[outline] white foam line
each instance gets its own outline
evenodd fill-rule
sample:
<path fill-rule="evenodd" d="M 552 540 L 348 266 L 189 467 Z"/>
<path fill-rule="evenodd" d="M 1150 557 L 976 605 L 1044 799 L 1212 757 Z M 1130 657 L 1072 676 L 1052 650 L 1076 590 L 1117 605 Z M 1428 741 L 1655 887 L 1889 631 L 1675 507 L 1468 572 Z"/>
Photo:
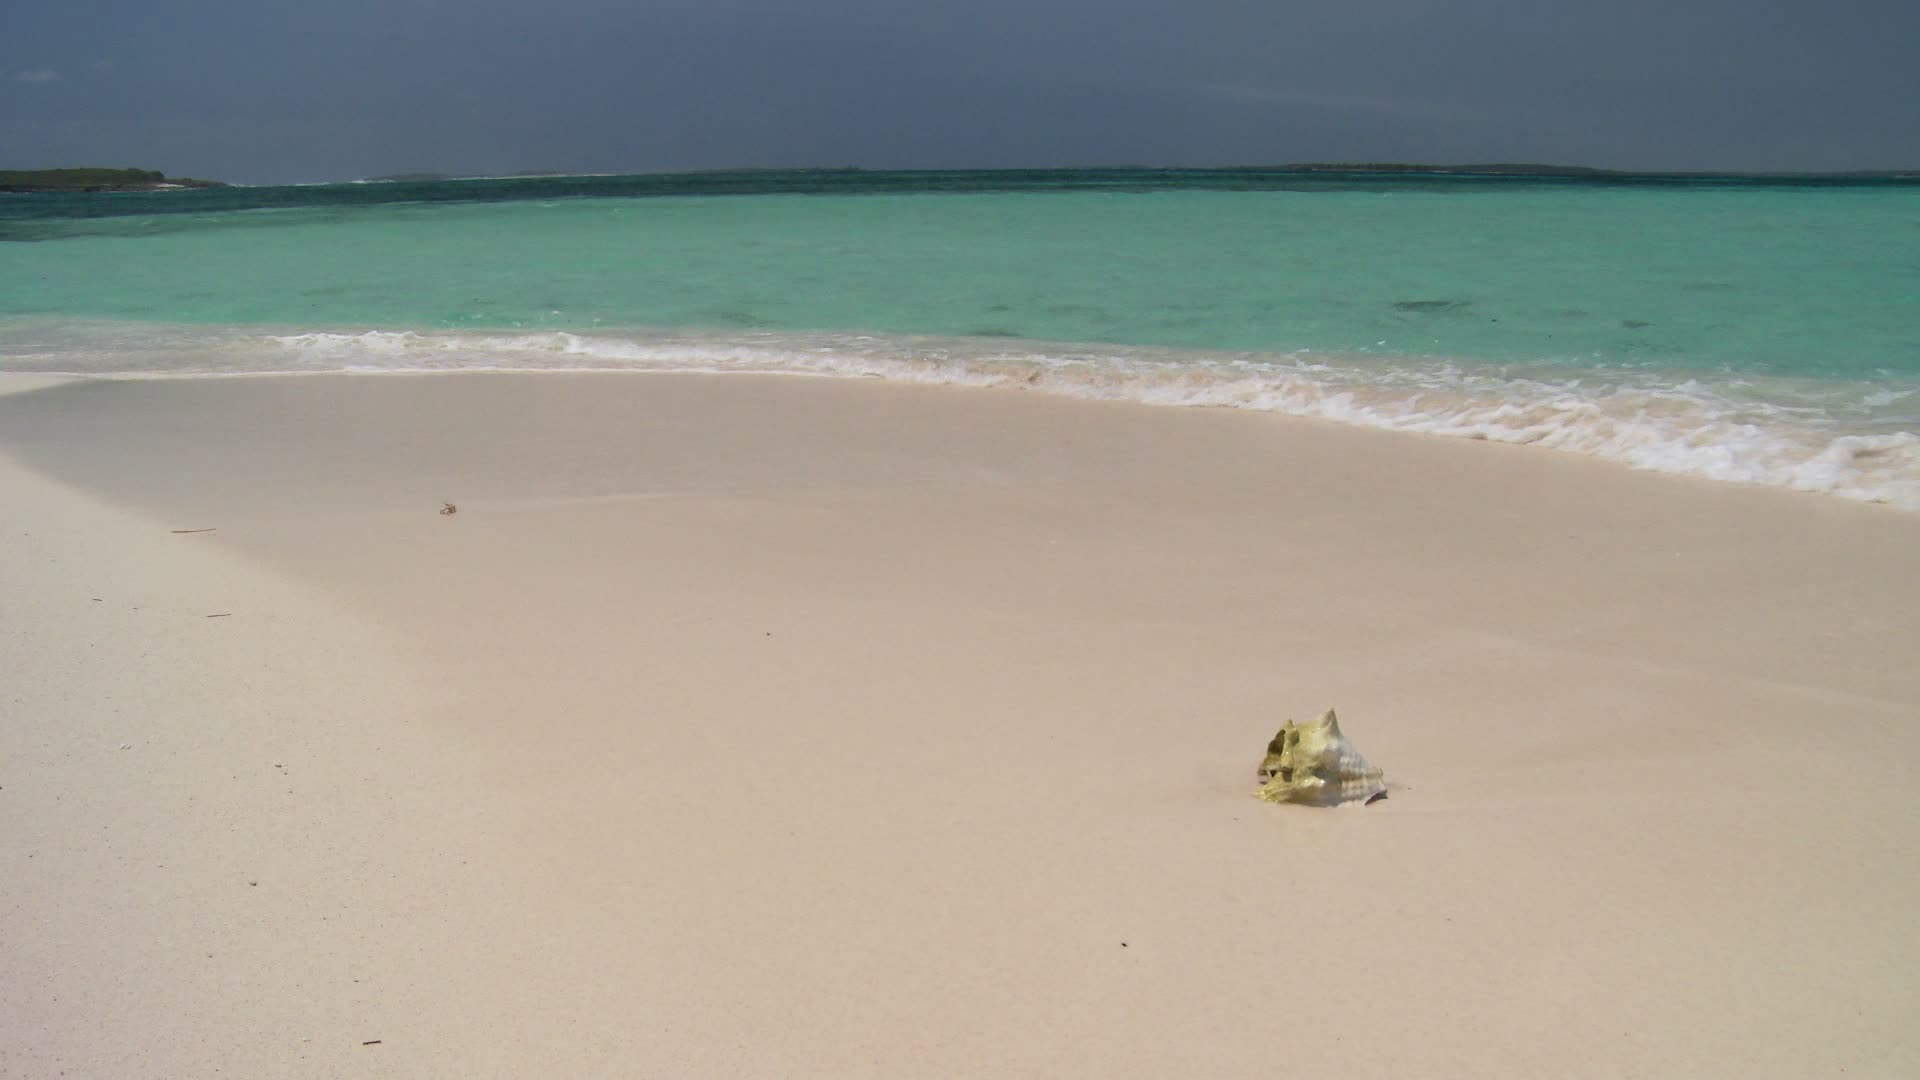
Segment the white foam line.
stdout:
<path fill-rule="evenodd" d="M 1716 384 L 1698 375 L 1562 370 L 1543 365 L 1516 376 L 1505 368 L 1439 359 L 1307 355 L 1243 356 L 968 339 L 898 338 L 849 334 L 625 337 L 554 332 L 441 333 L 364 331 L 295 333 L 241 338 L 213 331 L 199 348 L 166 334 L 163 352 L 199 361 L 186 370 L 62 372 L 80 377 L 221 378 L 317 374 L 414 375 L 480 373 L 765 375 L 820 378 L 876 377 L 903 382 L 1025 389 L 1063 396 L 1161 405 L 1245 408 L 1392 430 L 1536 445 L 1611 460 L 1646 470 L 1830 494 L 1920 511 L 1920 436 L 1872 413 L 1916 391 L 1877 384 L 1784 383 L 1747 376 Z M 124 359 L 124 335 L 101 342 L 97 354 Z M 208 350 L 236 367 L 204 367 Z"/>

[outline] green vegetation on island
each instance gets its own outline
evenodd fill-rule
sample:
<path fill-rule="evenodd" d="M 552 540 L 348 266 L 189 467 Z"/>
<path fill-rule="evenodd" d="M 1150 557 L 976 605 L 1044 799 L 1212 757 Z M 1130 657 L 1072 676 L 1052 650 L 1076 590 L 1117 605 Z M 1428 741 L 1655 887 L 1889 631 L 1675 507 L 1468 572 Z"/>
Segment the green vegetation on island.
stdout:
<path fill-rule="evenodd" d="M 41 170 L 0 170 L 0 192 L 23 193 L 50 192 L 74 193 L 95 192 L 135 192 L 220 187 L 227 186 L 222 182 L 188 178 L 168 178 L 161 171 L 126 168 L 62 168 Z"/>
<path fill-rule="evenodd" d="M 1790 180 L 1808 177 L 1839 179 L 1906 179 L 1915 176 L 1915 170 L 1854 170 L 1835 173 L 1815 173 L 1683 171 L 1641 171 L 1532 163 L 1436 164 L 1414 163 L 1324 163 L 1314 162 L 1271 166 L 1252 166 L 1254 170 L 1281 173 L 1322 174 L 1486 177 L 1653 180 L 1723 179 Z"/>
<path fill-rule="evenodd" d="M 1380 173 L 1434 175 L 1516 176 L 1581 176 L 1630 175 L 1623 171 L 1589 167 L 1526 163 L 1440 164 L 1388 162 L 1350 163 L 1310 162 L 1260 167 L 1289 172 Z"/>

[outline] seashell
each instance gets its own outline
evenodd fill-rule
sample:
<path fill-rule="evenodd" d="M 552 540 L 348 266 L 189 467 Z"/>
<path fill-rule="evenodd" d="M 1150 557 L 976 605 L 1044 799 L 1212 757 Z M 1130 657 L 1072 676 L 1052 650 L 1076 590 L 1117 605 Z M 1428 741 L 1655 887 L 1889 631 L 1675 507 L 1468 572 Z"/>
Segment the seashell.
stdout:
<path fill-rule="evenodd" d="M 1341 733 L 1334 710 L 1330 709 L 1311 722 L 1297 726 L 1290 719 L 1270 743 L 1258 773 L 1264 782 L 1256 794 L 1264 801 L 1327 806 L 1352 801 L 1370 801 L 1387 790 L 1382 771 L 1367 761 Z"/>

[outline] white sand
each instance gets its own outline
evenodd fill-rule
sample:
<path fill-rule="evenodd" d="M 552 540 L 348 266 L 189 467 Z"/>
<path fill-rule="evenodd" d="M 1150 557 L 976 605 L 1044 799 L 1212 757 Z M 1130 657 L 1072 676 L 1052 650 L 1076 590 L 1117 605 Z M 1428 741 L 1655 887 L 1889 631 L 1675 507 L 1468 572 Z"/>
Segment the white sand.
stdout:
<path fill-rule="evenodd" d="M 1920 1069 L 1916 747 L 1920 740 L 1920 518 L 1832 499 L 1650 476 L 1545 451 L 1385 434 L 1253 414 L 1076 403 L 1006 392 L 772 378 L 454 376 L 99 383 L 0 398 L 3 725 L 0 729 L 0 1072 L 24 1076 L 827 1076 L 1904 1075 Z M 1253 801 L 1253 768 L 1278 722 L 1329 706 L 1396 786 L 1386 802 L 1325 812 Z"/>

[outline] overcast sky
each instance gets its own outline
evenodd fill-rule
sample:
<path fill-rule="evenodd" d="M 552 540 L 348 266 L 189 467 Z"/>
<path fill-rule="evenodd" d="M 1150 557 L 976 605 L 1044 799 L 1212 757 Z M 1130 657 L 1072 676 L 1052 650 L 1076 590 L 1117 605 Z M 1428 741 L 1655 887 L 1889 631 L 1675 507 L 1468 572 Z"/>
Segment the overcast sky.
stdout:
<path fill-rule="evenodd" d="M 0 0 L 0 167 L 134 166 L 247 183 L 343 179 L 397 172 L 641 171 L 754 166 L 970 167 L 1269 164 L 1306 161 L 1544 162 L 1649 169 L 1810 170 L 1920 167 L 1920 0 L 882 0 Z"/>

